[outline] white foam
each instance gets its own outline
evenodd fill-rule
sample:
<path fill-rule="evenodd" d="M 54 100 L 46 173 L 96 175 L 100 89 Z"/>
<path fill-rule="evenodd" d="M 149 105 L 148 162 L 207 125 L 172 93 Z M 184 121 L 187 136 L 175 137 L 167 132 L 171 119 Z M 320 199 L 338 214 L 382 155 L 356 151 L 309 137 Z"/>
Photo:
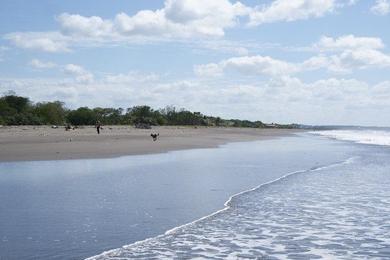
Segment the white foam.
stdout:
<path fill-rule="evenodd" d="M 155 237 L 148 238 L 144 240 L 138 241 L 132 244 L 126 245 L 121 248 L 113 249 L 102 253 L 98 255 L 87 258 L 85 260 L 92 260 L 110 258 L 108 257 L 115 256 L 119 256 L 122 250 L 130 250 L 137 247 L 137 246 L 141 246 L 150 242 L 157 241 L 162 238 L 166 237 L 168 235 L 172 235 L 179 231 L 180 231 L 187 227 L 192 226 L 197 223 L 210 218 L 221 213 L 226 211 L 230 209 L 232 204 L 233 199 L 242 195 L 259 190 L 259 189 L 288 178 L 297 174 L 308 172 L 312 172 L 335 167 L 340 166 L 346 164 L 352 163 L 357 157 L 352 157 L 344 161 L 338 162 L 328 165 L 322 166 L 307 170 L 302 170 L 291 172 L 278 178 L 268 182 L 259 185 L 251 189 L 246 190 L 235 194 L 229 197 L 229 198 L 224 204 L 224 208 L 194 221 L 171 229 L 162 234 Z"/>
<path fill-rule="evenodd" d="M 386 146 L 390 146 L 390 131 L 376 130 L 328 130 L 326 131 L 315 131 L 311 133 L 345 141 L 350 141 L 363 144 L 369 144 Z"/>
<path fill-rule="evenodd" d="M 310 259 L 314 258 L 329 259 L 387 259 L 390 255 L 388 251 L 390 244 L 388 236 L 388 227 L 390 212 L 390 204 L 388 187 L 390 183 L 388 176 L 390 165 L 374 169 L 364 160 L 354 160 L 361 157 L 355 157 L 345 161 L 304 171 L 291 173 L 282 180 L 273 182 L 272 186 L 265 187 L 246 194 L 240 192 L 241 196 L 233 197 L 226 204 L 227 211 L 203 221 L 193 222 L 193 225 L 186 225 L 176 229 L 167 234 L 122 248 L 107 254 L 98 256 L 93 259 L 201 259 L 238 259 L 250 257 L 265 258 L 272 257 L 280 259 Z M 351 167 L 343 166 L 353 163 Z M 384 161 L 389 161 L 387 156 Z"/>

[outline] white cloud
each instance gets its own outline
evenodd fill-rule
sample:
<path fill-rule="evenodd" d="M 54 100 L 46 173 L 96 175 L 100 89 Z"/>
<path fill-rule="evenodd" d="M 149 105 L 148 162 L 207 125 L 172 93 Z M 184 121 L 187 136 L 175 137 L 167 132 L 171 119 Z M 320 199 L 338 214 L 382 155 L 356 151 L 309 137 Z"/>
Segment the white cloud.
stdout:
<path fill-rule="evenodd" d="M 112 35 L 113 31 L 113 26 L 112 22 L 108 20 L 104 20 L 98 16 L 86 17 L 77 14 L 73 15 L 67 13 L 63 13 L 56 18 L 60 25 L 61 30 L 65 35 L 69 34 L 72 35 L 76 35 L 86 37 L 95 37 L 108 36 Z"/>
<path fill-rule="evenodd" d="M 204 77 L 211 77 L 220 76 L 227 71 L 234 71 L 246 75 L 264 75 L 274 77 L 278 77 L 316 70 L 326 70 L 333 73 L 342 74 L 350 73 L 357 69 L 382 68 L 386 68 L 390 67 L 390 55 L 386 54 L 381 51 L 385 46 L 383 42 L 380 38 L 368 37 L 357 37 L 353 35 L 347 35 L 337 38 L 323 36 L 318 42 L 313 45 L 313 49 L 320 51 L 320 54 L 299 62 L 294 63 L 277 59 L 267 56 L 249 56 L 235 57 L 223 60 L 217 63 L 212 63 L 194 66 L 194 72 L 197 76 Z"/>
<path fill-rule="evenodd" d="M 390 67 L 390 55 L 386 54 L 381 51 L 385 46 L 383 42 L 380 38 L 372 37 L 357 37 L 353 35 L 347 35 L 337 38 L 323 36 L 318 43 L 314 44 L 315 49 L 320 50 L 323 54 L 312 58 L 306 61 L 306 65 L 319 68 L 326 68 L 331 71 L 336 72 L 350 72 L 354 69 L 366 69 L 372 67 L 381 68 L 386 67 Z M 330 55 L 324 55 L 327 53 L 333 53 Z"/>
<path fill-rule="evenodd" d="M 32 49 L 50 52 L 58 52 L 69 51 L 69 45 L 79 45 L 84 43 L 95 42 L 102 44 L 112 42 L 130 42 L 140 37 L 154 38 L 159 40 L 164 39 L 181 39 L 219 37 L 224 36 L 225 30 L 238 24 L 239 17 L 246 15 L 250 9 L 239 2 L 232 3 L 228 0 L 166 0 L 163 8 L 154 11 L 150 10 L 142 10 L 133 15 L 129 15 L 123 12 L 118 14 L 112 19 L 106 19 L 96 16 L 87 17 L 76 14 L 62 13 L 56 19 L 60 27 L 58 32 L 16 32 L 7 34 L 3 37 L 12 42 L 15 46 L 26 49 Z"/>
<path fill-rule="evenodd" d="M 210 63 L 209 64 L 199 65 L 195 65 L 194 67 L 194 71 L 197 76 L 204 77 L 218 77 L 223 75 L 223 66 L 219 65 L 221 64 Z"/>
<path fill-rule="evenodd" d="M 329 66 L 330 62 L 329 61 L 329 57 L 328 57 L 324 55 L 317 55 L 319 56 L 314 56 L 304 61 L 302 65 L 306 68 L 310 70 L 315 70 L 323 68 Z"/>
<path fill-rule="evenodd" d="M 94 75 L 88 71 L 86 70 L 81 66 L 73 64 L 67 64 L 64 68 L 65 73 L 75 76 L 77 82 L 84 83 L 89 83 L 93 82 L 94 78 Z"/>
<path fill-rule="evenodd" d="M 60 52 L 69 51 L 70 47 L 91 44 L 125 43 L 141 41 L 149 43 L 152 38 L 159 41 L 166 40 L 201 39 L 220 38 L 224 36 L 227 29 L 237 27 L 242 22 L 246 23 L 249 16 L 249 25 L 256 25 L 281 21 L 291 21 L 322 16 L 341 6 L 353 3 L 355 1 L 347 0 L 275 0 L 269 5 L 265 6 L 249 7 L 237 1 L 223 0 L 165 0 L 163 7 L 156 10 L 142 10 L 133 15 L 127 14 L 123 12 L 110 19 L 104 19 L 98 16 L 92 16 L 88 17 L 77 14 L 61 13 L 56 19 L 59 25 L 58 31 L 50 32 L 16 32 L 7 34 L 3 37 L 10 41 L 16 46 L 21 48 L 39 50 L 49 52 Z M 247 49 L 241 47 L 225 46 L 227 48 L 243 55 L 247 55 Z"/>
<path fill-rule="evenodd" d="M 386 15 L 390 13 L 390 4 L 389 0 L 376 0 L 375 4 L 370 8 L 371 12 L 377 15 Z"/>
<path fill-rule="evenodd" d="M 163 8 L 155 11 L 149 10 L 142 10 L 131 16 L 123 12 L 116 15 L 114 19 L 110 20 L 96 16 L 86 17 L 76 14 L 62 13 L 57 19 L 64 34 L 88 38 L 111 37 L 120 37 L 124 38 L 136 35 L 140 36 L 169 37 L 187 38 L 196 36 L 200 37 L 215 36 L 224 36 L 224 30 L 237 24 L 238 17 L 246 14 L 249 9 L 239 2 L 233 4 L 227 0 L 166 0 Z"/>
<path fill-rule="evenodd" d="M 298 71 L 297 67 L 294 64 L 272 58 L 268 56 L 261 56 L 248 56 L 231 58 L 222 62 L 221 65 L 226 70 L 230 69 L 235 70 L 242 72 L 246 74 L 259 74 L 272 75 L 272 76 L 289 74 L 294 73 Z"/>
<path fill-rule="evenodd" d="M 69 80 L 39 79 L 8 79 L 0 78 L 0 92 L 13 90 L 18 94 L 26 95 L 36 101 L 42 101 L 61 100 L 71 107 L 85 106 L 117 107 L 121 106 L 125 108 L 136 105 L 146 104 L 156 108 L 172 105 L 227 118 L 238 118 L 256 120 L 262 120 L 266 122 L 295 122 L 317 124 L 334 124 L 338 123 L 351 124 L 390 124 L 388 116 L 390 112 L 390 82 L 386 81 L 372 84 L 354 79 L 332 78 L 324 79 L 311 82 L 306 82 L 294 77 L 285 76 L 278 78 L 274 78 L 264 82 L 256 81 L 246 84 L 220 81 L 212 82 L 207 82 L 195 80 L 159 81 L 152 80 L 143 82 L 141 89 L 138 82 L 111 83 L 103 79 L 94 81 L 94 85 L 83 82 L 76 82 Z M 80 71 L 76 67 L 71 71 Z"/>
<path fill-rule="evenodd" d="M 114 84 L 135 83 L 140 83 L 156 81 L 159 79 L 159 75 L 152 73 L 150 73 L 146 74 L 135 71 L 130 71 L 129 73 L 125 74 L 120 73 L 122 74 L 107 75 L 104 80 L 107 83 Z"/>
<path fill-rule="evenodd" d="M 42 61 L 38 59 L 34 59 L 32 60 L 31 60 L 29 64 L 33 67 L 39 69 L 46 69 L 53 68 L 57 66 L 56 64 L 52 62 L 48 62 Z"/>
<path fill-rule="evenodd" d="M 355 3 L 355 1 L 319 0 L 276 0 L 271 3 L 272 4 L 259 6 L 254 9 L 250 14 L 250 20 L 249 25 L 255 26 L 267 23 L 271 23 L 283 21 L 289 22 L 299 20 L 305 20 L 311 18 L 321 17 L 328 13 L 332 12 L 337 8 L 342 7 L 346 5 L 351 5 Z"/>
<path fill-rule="evenodd" d="M 371 49 L 357 49 L 359 50 L 347 51 L 343 52 L 340 56 L 341 62 L 347 66 L 354 67 L 355 66 L 362 69 L 374 66 L 377 67 L 390 67 L 390 55 L 385 54 L 377 50 Z"/>
<path fill-rule="evenodd" d="M 69 39 L 58 32 L 17 32 L 13 33 L 5 34 L 4 38 L 12 42 L 16 46 L 20 48 L 38 50 L 48 52 L 65 52 L 69 51 L 68 43 Z"/>
<path fill-rule="evenodd" d="M 299 71 L 299 68 L 295 64 L 280 60 L 274 59 L 268 56 L 262 56 L 259 55 L 255 56 L 251 56 L 235 57 L 228 59 L 222 61 L 217 64 L 213 63 L 202 65 L 198 65 L 194 67 L 194 72 L 199 76 L 218 76 L 227 71 L 232 71 L 239 72 L 243 74 L 261 75 L 274 76 L 281 76 L 295 73 Z"/>
<path fill-rule="evenodd" d="M 249 54 L 249 49 L 247 48 L 254 48 L 253 43 L 253 45 L 241 42 L 235 41 L 229 41 L 221 39 L 214 39 L 214 40 L 188 41 L 185 43 L 188 45 L 195 51 L 204 50 L 223 53 L 228 53 L 236 55 L 244 56 Z M 266 48 L 263 45 L 262 48 Z"/>
<path fill-rule="evenodd" d="M 384 43 L 380 38 L 372 37 L 357 37 L 353 35 L 345 35 L 338 38 L 334 38 L 325 36 L 321 37 L 320 41 L 314 45 L 317 48 L 322 51 L 340 51 L 348 49 L 348 50 L 355 49 L 380 49 L 384 48 Z"/>
<path fill-rule="evenodd" d="M 348 68 L 343 64 L 341 59 L 339 56 L 335 55 L 327 56 L 322 54 L 320 55 L 314 56 L 308 59 L 301 63 L 302 72 L 303 71 L 311 71 L 323 69 L 327 70 L 334 73 L 342 74 L 351 73 L 350 68 Z"/>

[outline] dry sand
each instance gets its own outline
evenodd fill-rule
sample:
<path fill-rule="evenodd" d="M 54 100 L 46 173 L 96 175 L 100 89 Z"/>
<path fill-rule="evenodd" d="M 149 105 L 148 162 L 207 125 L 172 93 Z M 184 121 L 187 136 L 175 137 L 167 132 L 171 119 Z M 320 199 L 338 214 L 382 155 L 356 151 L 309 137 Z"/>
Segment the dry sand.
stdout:
<path fill-rule="evenodd" d="M 225 128 L 207 127 L 156 127 L 152 129 L 136 129 L 130 126 L 104 126 L 100 135 L 97 135 L 95 127 L 90 126 L 83 127 L 75 130 L 65 131 L 64 126 L 54 130 L 48 126 L 14 126 L 6 127 L 4 126 L 0 128 L 0 161 L 58 160 L 71 159 L 115 157 L 125 155 L 145 154 L 165 152 L 175 150 L 216 147 L 219 145 L 231 142 L 260 140 L 284 136 L 298 132 L 300 130 L 274 129 Z M 155 142 L 151 139 L 150 133 L 160 133 L 159 139 Z"/>

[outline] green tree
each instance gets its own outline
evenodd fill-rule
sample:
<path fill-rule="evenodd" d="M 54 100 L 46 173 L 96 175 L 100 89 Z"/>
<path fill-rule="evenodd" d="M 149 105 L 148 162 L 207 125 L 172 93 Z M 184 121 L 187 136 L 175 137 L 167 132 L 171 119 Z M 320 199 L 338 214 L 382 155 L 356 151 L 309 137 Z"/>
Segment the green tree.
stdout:
<path fill-rule="evenodd" d="M 37 103 L 34 110 L 35 114 L 43 120 L 41 121 L 45 124 L 53 124 L 57 125 L 64 124 L 66 115 L 66 110 L 64 107 L 64 103 L 63 103 L 59 101 L 54 101 L 56 102 Z"/>
<path fill-rule="evenodd" d="M 123 109 L 121 108 L 116 109 L 114 108 L 104 108 L 96 107 L 98 108 L 94 108 L 93 110 L 96 115 L 97 119 L 101 121 L 104 124 L 108 124 L 115 125 L 120 124 L 123 122 L 123 118 L 122 113 L 123 115 Z"/>
<path fill-rule="evenodd" d="M 184 109 L 176 110 L 176 108 L 174 107 L 169 106 L 161 110 L 161 114 L 165 117 L 168 125 L 207 125 L 207 121 L 205 116 L 204 116 L 199 112 L 191 112 Z"/>
<path fill-rule="evenodd" d="M 60 101 L 38 103 L 34 105 L 28 98 L 19 96 L 9 91 L 5 96 L 0 97 L 0 124 L 8 125 L 59 124 L 63 124 L 65 120 L 74 125 L 93 125 L 98 119 L 104 124 L 137 124 L 160 125 L 193 125 L 216 126 L 243 127 L 259 128 L 270 127 L 259 121 L 255 121 L 232 119 L 228 120 L 217 117 L 206 116 L 198 112 L 193 112 L 183 109 L 178 110 L 173 106 L 168 106 L 163 109 L 155 110 L 148 106 L 136 106 L 128 109 L 124 115 L 122 108 L 107 108 L 97 107 L 93 109 L 86 107 L 81 107 L 75 110 L 68 111 Z M 298 128 L 301 126 L 294 124 L 286 125 L 276 124 L 271 127 L 280 128 Z"/>
<path fill-rule="evenodd" d="M 9 125 L 18 125 L 37 124 L 41 124 L 39 118 L 35 116 L 32 112 L 32 107 L 31 103 L 28 98 L 22 97 L 17 96 L 13 94 L 7 95 L 0 98 L 0 114 L 1 120 L 4 124 Z"/>
<path fill-rule="evenodd" d="M 0 116 L 5 119 L 7 117 L 13 115 L 17 113 L 17 110 L 15 109 L 10 107 L 8 103 L 4 97 L 0 98 Z"/>
<path fill-rule="evenodd" d="M 97 117 L 94 111 L 90 109 L 87 107 L 81 107 L 76 110 L 70 111 L 66 117 L 68 122 L 74 125 L 93 125 L 96 123 Z"/>
<path fill-rule="evenodd" d="M 10 95 L 2 97 L 8 105 L 11 108 L 16 110 L 18 114 L 19 113 L 20 113 L 27 110 L 30 106 L 30 102 L 28 98 L 13 95 Z"/>
<path fill-rule="evenodd" d="M 132 123 L 137 124 L 142 124 L 157 125 L 158 123 L 159 112 L 158 111 L 154 111 L 151 107 L 147 106 L 134 106 L 136 107 L 128 108 L 127 111 L 127 117 L 131 119 Z"/>

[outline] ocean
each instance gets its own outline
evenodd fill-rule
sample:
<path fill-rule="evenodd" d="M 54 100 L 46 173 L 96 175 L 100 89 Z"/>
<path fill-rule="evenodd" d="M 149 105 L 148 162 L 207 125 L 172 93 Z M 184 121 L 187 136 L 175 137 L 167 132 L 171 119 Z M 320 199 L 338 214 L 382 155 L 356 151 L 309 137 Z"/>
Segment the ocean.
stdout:
<path fill-rule="evenodd" d="M 0 259 L 80 259 L 90 257 L 94 259 L 151 259 L 172 258 L 181 259 L 202 258 L 223 259 L 252 258 L 279 259 L 367 259 L 385 259 L 390 257 L 390 168 L 389 131 L 385 129 L 350 129 L 302 133 L 295 136 L 255 142 L 234 143 L 213 149 L 201 149 L 142 156 L 130 156 L 110 159 L 4 163 L 0 163 Z"/>

